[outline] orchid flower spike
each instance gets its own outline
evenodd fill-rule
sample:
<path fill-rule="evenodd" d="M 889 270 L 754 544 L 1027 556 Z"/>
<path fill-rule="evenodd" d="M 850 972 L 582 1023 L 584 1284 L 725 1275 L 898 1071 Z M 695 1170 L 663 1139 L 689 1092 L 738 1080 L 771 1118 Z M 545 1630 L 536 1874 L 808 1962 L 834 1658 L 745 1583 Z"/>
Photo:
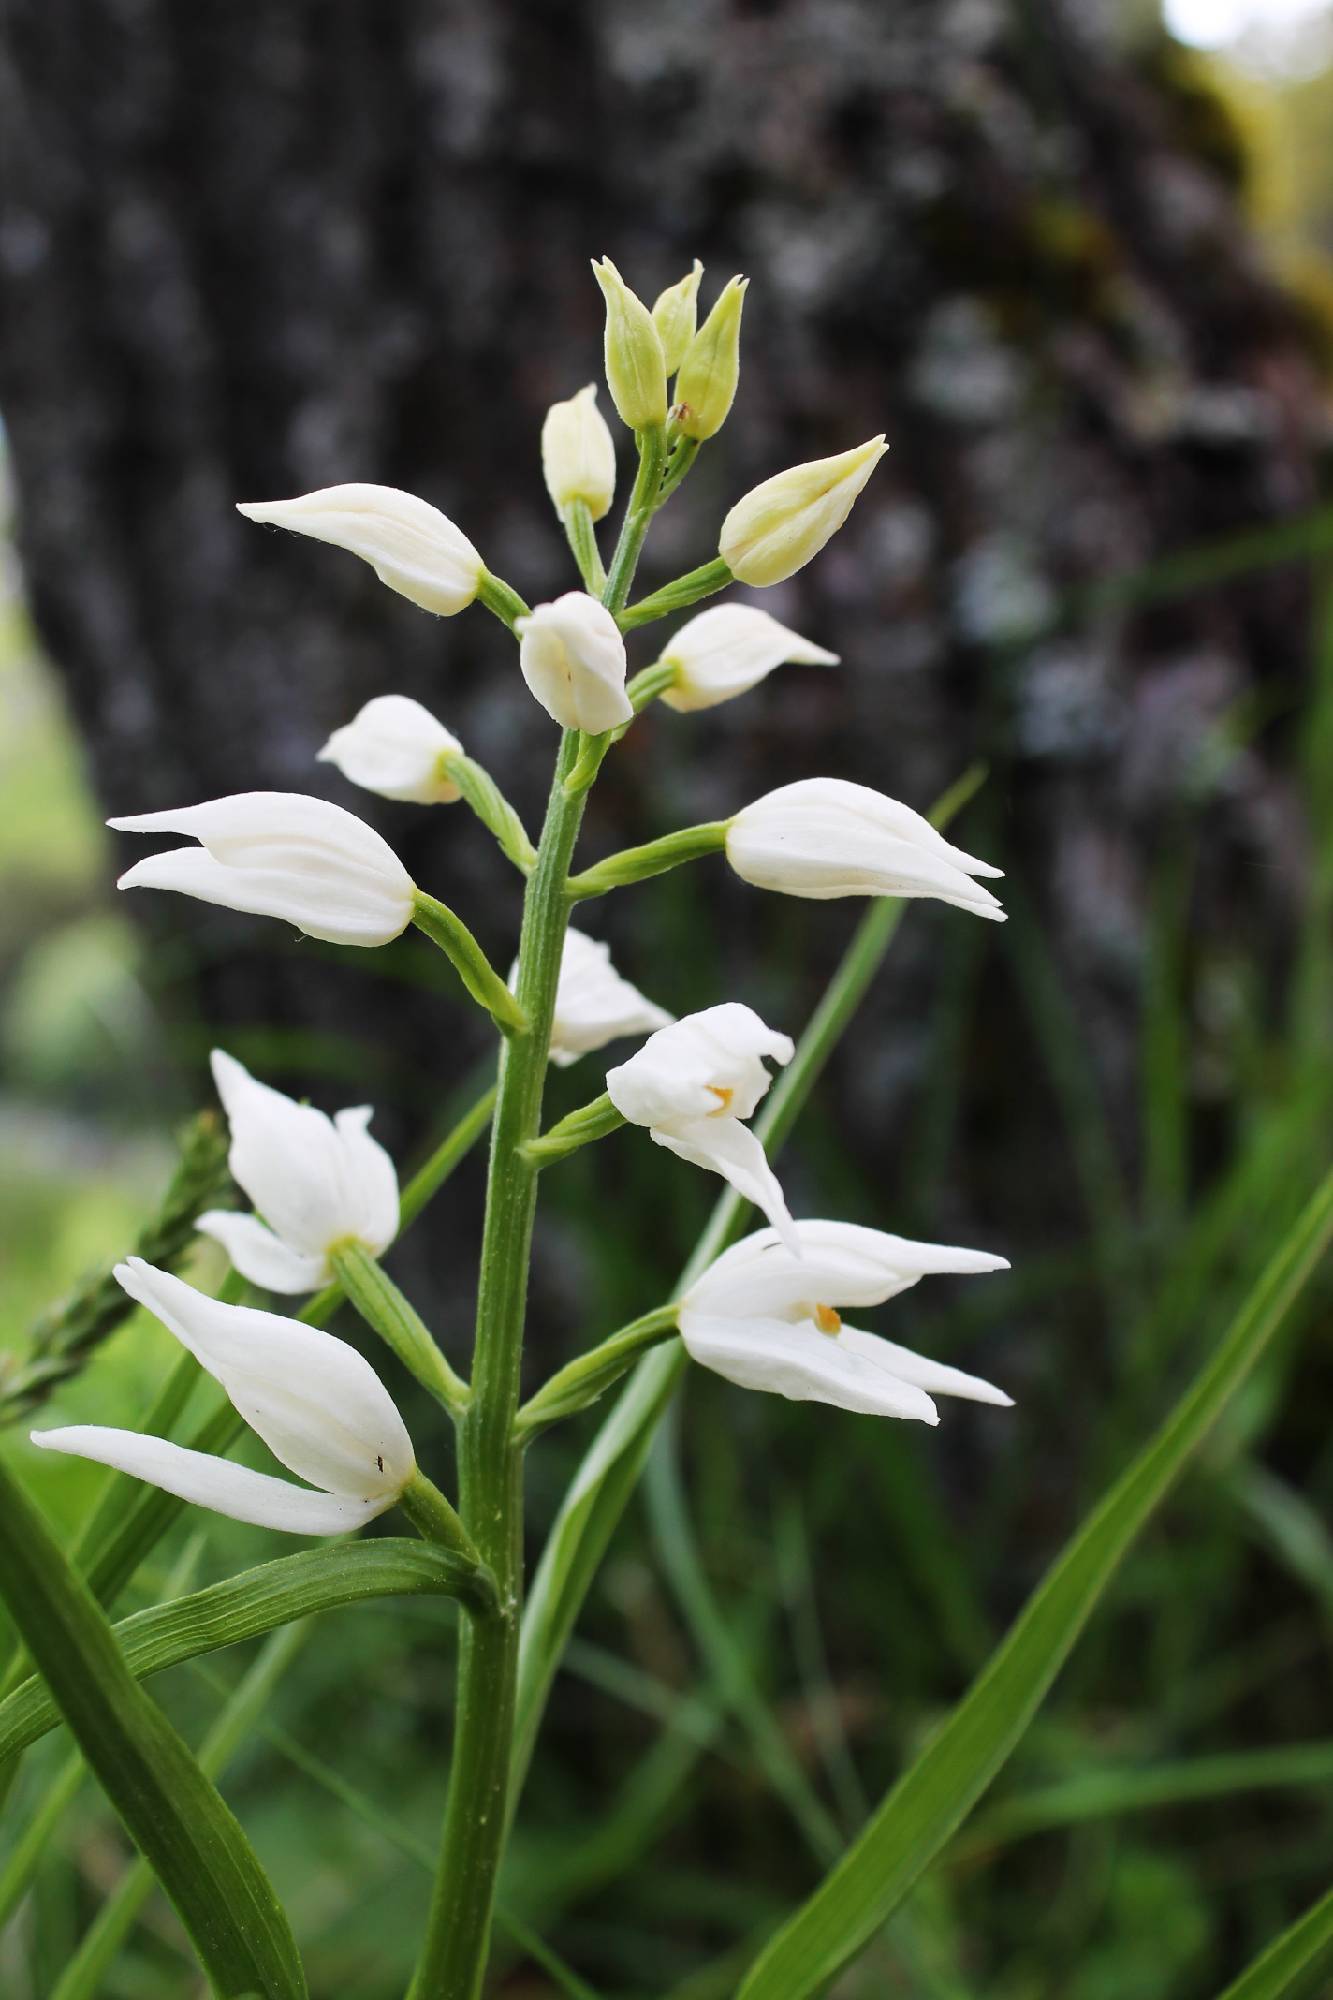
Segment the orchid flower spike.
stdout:
<path fill-rule="evenodd" d="M 391 848 L 376 831 L 343 808 L 318 798 L 282 792 L 251 792 L 179 809 L 118 817 L 107 821 L 112 829 L 137 832 L 176 832 L 194 836 L 202 845 L 171 850 L 142 859 L 118 879 L 117 888 L 143 887 L 173 890 L 245 913 L 277 917 L 320 940 L 358 946 L 381 946 L 400 934 L 413 917 L 415 886 Z"/>
<path fill-rule="evenodd" d="M 149 1309 L 223 1387 L 236 1409 L 282 1464 L 310 1485 L 302 1486 L 157 1437 L 99 1426 L 77 1426 L 31 1433 L 34 1444 L 111 1466 L 186 1500 L 238 1520 L 302 1535 L 339 1535 L 361 1527 L 394 1504 L 416 1472 L 414 1450 L 401 1416 L 373 1368 L 353 1347 L 321 1330 L 267 1312 L 221 1303 L 136 1257 L 116 1267 L 114 1276 L 129 1296 Z"/>
<path fill-rule="evenodd" d="M 221 1243 L 236 1270 L 253 1284 L 284 1294 L 309 1293 L 332 1281 L 330 1254 L 339 1244 L 356 1243 L 377 1257 L 392 1243 L 399 1226 L 399 1187 L 392 1159 L 367 1130 L 373 1111 L 367 1106 L 341 1110 L 333 1118 L 256 1080 L 232 1057 L 216 1049 L 211 1058 L 214 1079 L 228 1117 L 231 1136 L 229 1166 L 233 1177 L 261 1214 L 211 1210 L 199 1217 L 198 1229 Z"/>
<path fill-rule="evenodd" d="M 725 1003 L 688 1016 L 655 1032 L 633 1057 L 607 1074 L 607 1089 L 614 1106 L 629 1122 L 647 1127 L 653 1140 L 683 1159 L 720 1175 L 763 1212 L 794 1248 L 793 1226 L 782 1192 L 756 1135 L 745 1126 L 772 1082 L 763 1060 L 766 1056 L 785 1066 L 794 1056 L 792 1039 L 767 1027 L 751 1008 L 737 1003 Z"/>
<path fill-rule="evenodd" d="M 238 503 L 238 511 L 254 522 L 279 526 L 344 549 L 368 562 L 382 582 L 426 610 L 441 615 L 454 615 L 473 603 L 486 572 L 478 552 L 461 530 L 442 512 L 424 500 L 393 487 L 350 482 L 291 499 L 264 503 Z"/>
<path fill-rule="evenodd" d="M 709 608 L 688 621 L 668 642 L 661 657 L 662 663 L 676 668 L 676 678 L 660 698 L 679 713 L 703 710 L 742 694 L 761 682 L 774 669 L 784 663 L 837 665 L 840 656 L 811 643 L 759 608 L 740 604 L 726 604 Z"/>
<path fill-rule="evenodd" d="M 463 752 L 461 742 L 420 703 L 402 695 L 381 695 L 366 702 L 351 722 L 334 731 L 318 754 L 319 760 L 333 763 L 349 781 L 390 800 L 423 804 L 452 803 L 460 797 L 459 787 L 449 778 L 449 761 Z"/>
<path fill-rule="evenodd" d="M 571 591 L 515 620 L 514 629 L 520 640 L 520 669 L 531 692 L 552 718 L 564 728 L 577 728 L 596 736 L 633 719 L 634 711 L 625 690 L 627 664 L 624 640 L 611 612 L 586 592 Z"/>
<path fill-rule="evenodd" d="M 724 845 L 729 864 L 742 879 L 756 886 L 804 898 L 827 899 L 849 896 L 933 897 L 994 921 L 1005 920 L 999 901 L 972 877 L 999 877 L 1003 872 L 953 846 L 920 814 L 870 788 L 841 779 L 815 778 L 782 786 L 743 809 L 728 824 Z"/>
<path fill-rule="evenodd" d="M 742 1387 L 773 1392 L 797 1401 L 815 1400 L 851 1411 L 938 1423 L 935 1393 L 1009 1407 L 1012 1399 L 991 1384 L 844 1323 L 837 1308 L 879 1305 L 932 1273 L 985 1273 L 1008 1268 L 1006 1259 L 983 1252 L 910 1241 L 880 1231 L 833 1221 L 799 1221 L 794 1228 L 799 1255 L 771 1229 L 760 1230 L 725 1251 L 683 1296 L 678 1323 L 685 1348 L 694 1360 Z"/>
<path fill-rule="evenodd" d="M 550 1047 L 550 1059 L 561 1068 L 621 1037 L 647 1034 L 672 1022 L 673 1016 L 641 993 L 618 973 L 611 962 L 609 946 L 571 927 L 566 932 L 557 989 Z M 512 991 L 518 971 L 517 960 L 509 973 Z"/>

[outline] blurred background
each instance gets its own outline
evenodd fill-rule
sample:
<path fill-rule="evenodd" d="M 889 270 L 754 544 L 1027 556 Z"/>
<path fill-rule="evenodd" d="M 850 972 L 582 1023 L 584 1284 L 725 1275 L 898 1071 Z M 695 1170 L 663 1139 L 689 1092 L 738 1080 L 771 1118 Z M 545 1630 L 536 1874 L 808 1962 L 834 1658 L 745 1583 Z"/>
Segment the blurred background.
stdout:
<path fill-rule="evenodd" d="M 589 859 L 819 771 L 859 778 L 922 809 L 976 759 L 989 771 L 958 838 L 1007 869 L 1004 928 L 914 906 L 783 1165 L 793 1207 L 1005 1252 L 1012 1277 L 900 1300 L 883 1330 L 1006 1384 L 1013 1418 L 961 1407 L 931 1436 L 690 1380 L 677 1423 L 598 1583 L 556 1695 L 507 1879 L 498 1992 L 721 2000 L 752 1949 L 955 1698 L 1089 1504 L 1168 1408 L 1328 1162 L 1333 1079 L 1333 512 L 1325 502 L 1333 332 L 1333 5 L 1311 1 L 1131 0 L 492 0 L 272 0 L 9 0 L 0 65 L 0 396 L 9 537 L 0 610 L 0 1331 L 13 1384 L 43 1306 L 127 1247 L 163 1192 L 215 1043 L 325 1109 L 373 1099 L 377 1131 L 410 1166 L 483 1084 L 487 1043 L 423 940 L 360 956 L 175 898 L 116 898 L 113 875 L 141 850 L 101 819 L 261 787 L 320 792 L 371 818 L 504 965 L 516 936 L 517 885 L 475 821 L 355 795 L 314 753 L 372 693 L 410 692 L 440 714 L 535 822 L 555 742 L 491 620 L 432 621 L 344 555 L 247 525 L 232 505 L 358 478 L 403 486 L 443 507 L 531 602 L 571 583 L 536 452 L 544 408 L 600 374 L 601 303 L 587 260 L 605 251 L 649 299 L 701 256 L 706 303 L 734 269 L 750 275 L 738 404 L 648 545 L 649 585 L 708 558 L 722 511 L 756 479 L 886 429 L 892 449 L 840 538 L 763 606 L 844 657 L 836 673 L 794 668 L 706 717 L 653 713 L 604 769 L 584 836 Z M 1326 1885 L 1333 1860 L 1328 1284 L 1142 1546 L 989 1800 L 838 1994 L 842 2000 L 1205 2000 Z M 449 1731 L 441 1612 L 407 1603 L 325 1619 L 225 1782 L 292 1909 L 317 1994 L 372 2000 L 400 1991 L 425 1899 Z M 854 908 L 764 898 L 707 863 L 589 911 L 627 976 L 676 1013 L 728 996 L 799 1032 L 852 930 Z M 704 1178 L 623 1135 L 552 1174 L 537 1245 L 531 1347 L 537 1374 L 666 1293 L 710 1204 Z M 91 1787 L 0 1941 L 4 1992 L 44 2000 L 127 1854 Z M 390 1261 L 455 1351 L 465 1351 L 480 1201 L 478 1157 Z M 139 1317 L 45 1402 L 53 1419 L 139 1423 L 172 1344 Z M 258 1560 L 271 1538 L 209 1520 L 165 1543 L 127 1603 Z M 172 1914 L 153 1902 L 99 1992 L 148 2000 L 196 1991 Z M 96 1472 L 37 1458 L 13 1427 L 3 1446 L 63 1525 L 87 1511 Z M 247 1664 L 241 1648 L 161 1685 L 195 1738 Z M 531 1455 L 533 1551 L 592 1426 L 584 1419 Z M 68 1753 L 57 1738 L 32 1758 L 10 1812 L 20 1828 Z M 596 1057 L 553 1083 L 556 1112 L 598 1091 Z M 420 1448 L 446 1444 L 405 1389 Z"/>

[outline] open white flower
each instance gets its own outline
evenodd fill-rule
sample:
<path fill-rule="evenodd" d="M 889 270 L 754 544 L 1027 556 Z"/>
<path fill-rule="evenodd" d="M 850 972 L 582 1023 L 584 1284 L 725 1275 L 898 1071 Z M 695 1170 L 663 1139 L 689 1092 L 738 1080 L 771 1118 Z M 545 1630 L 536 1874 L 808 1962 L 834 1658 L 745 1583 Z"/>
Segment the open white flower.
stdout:
<path fill-rule="evenodd" d="M 623 978 L 611 964 L 609 946 L 570 927 L 566 932 L 556 997 L 550 1052 L 553 1063 L 563 1067 L 621 1037 L 633 1034 L 647 1034 L 670 1023 L 673 1017 Z M 512 987 L 516 965 L 509 979 Z"/>
<path fill-rule="evenodd" d="M 283 501 L 238 504 L 238 511 L 255 522 L 279 526 L 345 549 L 369 563 L 383 583 L 425 609 L 443 616 L 459 613 L 474 601 L 486 570 L 474 545 L 446 515 L 424 500 L 393 487 L 351 482 Z"/>
<path fill-rule="evenodd" d="M 529 688 L 543 708 L 564 728 L 577 728 L 598 735 L 631 720 L 634 712 L 625 690 L 627 663 L 624 640 L 612 614 L 588 593 L 573 590 L 517 619 L 513 628 L 520 638 L 520 669 Z"/>
<path fill-rule="evenodd" d="M 212 1210 L 199 1217 L 199 1229 L 221 1243 L 235 1268 L 250 1282 L 275 1292 L 294 1294 L 315 1291 L 333 1278 L 328 1254 L 338 1244 L 352 1241 L 378 1257 L 394 1239 L 399 1225 L 399 1187 L 392 1159 L 367 1130 L 373 1111 L 367 1106 L 342 1110 L 332 1118 L 254 1079 L 236 1059 L 217 1049 L 211 1059 L 214 1079 L 228 1117 L 231 1139 L 229 1166 L 233 1177 L 261 1215 Z"/>
<path fill-rule="evenodd" d="M 118 889 L 143 887 L 173 890 L 242 912 L 277 917 L 320 940 L 359 946 L 378 946 L 401 934 L 413 917 L 414 884 L 394 852 L 377 832 L 345 809 L 321 799 L 285 792 L 250 792 L 185 808 L 112 818 L 107 824 L 118 831 L 183 833 L 197 838 L 201 846 L 170 850 L 139 861 L 117 880 Z"/>
<path fill-rule="evenodd" d="M 420 703 L 402 695 L 382 695 L 367 701 L 350 723 L 334 731 L 318 754 L 319 760 L 332 762 L 351 782 L 390 800 L 425 804 L 452 803 L 461 796 L 448 774 L 448 759 L 462 752 L 461 742 Z"/>
<path fill-rule="evenodd" d="M 978 876 L 999 877 L 1002 872 L 954 847 L 916 811 L 870 788 L 840 779 L 814 778 L 782 786 L 741 810 L 729 823 L 724 841 L 727 860 L 738 875 L 756 886 L 806 898 L 827 899 L 855 895 L 936 898 L 992 920 L 1004 921 L 1004 911 L 995 897 L 972 878 Z"/>
<path fill-rule="evenodd" d="M 693 1359 L 742 1387 L 769 1391 L 797 1401 L 814 1400 L 857 1412 L 939 1422 L 932 1396 L 939 1393 L 1008 1407 L 1012 1399 L 991 1384 L 843 1323 L 837 1308 L 878 1305 L 933 1273 L 985 1273 L 1008 1268 L 1006 1260 L 983 1252 L 906 1240 L 880 1231 L 833 1221 L 801 1221 L 795 1225 L 799 1256 L 770 1229 L 761 1230 L 726 1250 L 689 1290 L 681 1303 L 679 1324 L 683 1343 Z"/>
<path fill-rule="evenodd" d="M 662 662 L 677 667 L 677 679 L 660 697 L 668 706 L 680 712 L 700 711 L 742 694 L 762 681 L 774 668 L 785 663 L 838 665 L 839 656 L 811 643 L 759 608 L 738 604 L 711 607 L 688 621 L 663 648 Z"/>
<path fill-rule="evenodd" d="M 150 1310 L 220 1383 L 236 1409 L 282 1464 L 311 1485 L 304 1487 L 153 1436 L 98 1426 L 77 1426 L 31 1433 L 34 1444 L 112 1466 L 184 1499 L 242 1521 L 305 1535 L 338 1535 L 358 1528 L 393 1505 L 416 1471 L 413 1448 L 401 1416 L 373 1368 L 354 1348 L 323 1331 L 277 1315 L 210 1299 L 175 1277 L 133 1257 L 115 1268 L 116 1279 L 130 1296 Z"/>
<path fill-rule="evenodd" d="M 718 1174 L 764 1212 L 789 1239 L 793 1226 L 780 1188 L 756 1135 L 742 1122 L 750 1118 L 771 1084 L 764 1057 L 785 1065 L 795 1053 L 792 1039 L 767 1027 L 752 1009 L 738 1003 L 724 1003 L 688 1016 L 655 1032 L 633 1057 L 607 1074 L 607 1090 L 616 1109 L 630 1122 L 647 1127 L 653 1140 L 684 1159 Z"/>

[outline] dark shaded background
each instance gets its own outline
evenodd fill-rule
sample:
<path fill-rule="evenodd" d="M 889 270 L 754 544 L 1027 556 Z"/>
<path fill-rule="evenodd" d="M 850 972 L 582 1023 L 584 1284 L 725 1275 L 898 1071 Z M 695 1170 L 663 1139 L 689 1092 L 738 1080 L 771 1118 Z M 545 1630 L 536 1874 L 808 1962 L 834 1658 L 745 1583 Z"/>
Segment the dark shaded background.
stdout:
<path fill-rule="evenodd" d="M 1196 1204 L 1243 1155 L 1260 1087 L 1280 1079 L 1284 1010 L 1312 906 L 1311 832 L 1301 799 L 1317 652 L 1309 566 L 1244 556 L 1320 498 L 1328 325 L 1272 278 L 1240 215 L 1243 152 L 1228 110 L 1170 44 L 1128 32 L 1111 0 L 711 0 L 571 5 L 10 0 L 3 68 L 0 372 L 27 591 L 108 811 L 141 811 L 269 785 L 325 793 L 372 819 L 505 963 L 516 927 L 517 886 L 473 822 L 355 796 L 313 753 L 371 693 L 411 692 L 438 712 L 535 821 L 555 740 L 517 678 L 510 641 L 481 611 L 434 622 L 346 556 L 245 524 L 232 504 L 359 478 L 400 485 L 441 505 L 531 602 L 570 586 L 570 565 L 541 484 L 536 435 L 546 406 L 600 373 L 601 302 L 587 260 L 605 251 L 648 298 L 701 255 L 708 301 L 734 268 L 749 273 L 742 388 L 731 419 L 655 532 L 642 576 L 651 584 L 708 557 L 723 509 L 755 479 L 886 429 L 892 449 L 839 539 L 763 605 L 844 656 L 836 674 L 790 669 L 744 700 L 697 719 L 652 715 L 607 766 L 588 815 L 588 857 L 820 771 L 853 776 L 922 807 L 977 756 L 991 775 L 959 838 L 1010 869 L 1005 930 L 919 908 L 832 1071 L 786 1175 L 794 1206 L 1006 1250 L 1026 1273 L 996 1306 L 964 1306 L 952 1354 L 1021 1392 L 1021 1442 L 973 1426 L 890 1460 L 814 1449 L 802 1416 L 709 1404 L 695 1491 L 719 1576 L 743 1583 L 772 1478 L 801 1488 L 817 1550 L 837 1549 L 873 1480 L 860 1557 L 829 1621 L 839 1700 L 855 1738 L 866 1658 L 887 1657 L 918 1701 L 878 1726 L 895 1751 L 955 1688 L 1104 1474 L 1157 1415 L 1175 1364 L 1153 1297 Z M 124 1107 L 146 1117 L 204 1090 L 203 1055 L 218 1035 L 277 1082 L 332 1105 L 371 1094 L 396 1151 L 419 1145 L 487 1045 L 415 938 L 372 960 L 170 898 L 138 898 L 169 1045 L 123 1082 Z M 675 1011 L 735 996 L 793 1030 L 807 1017 L 850 930 L 851 910 L 761 898 L 709 863 L 588 913 L 630 977 Z M 621 1141 L 555 1179 L 539 1242 L 533 1330 L 539 1350 L 629 1314 L 675 1271 L 710 1190 Z M 1290 1613 L 1272 1579 L 1186 1542 L 1177 1581 L 1138 1584 L 1080 1683 L 1084 1753 L 1108 1716 L 1155 1719 L 1131 1744 L 1171 1747 L 1175 1722 L 1155 1696 L 1192 1659 Z M 580 1814 L 594 1826 L 631 1731 L 587 1763 L 587 1694 L 564 1688 L 536 1815 L 544 1881 Z M 675 1837 L 690 1861 L 805 1879 L 754 1796 L 730 1771 L 689 1802 Z M 462 1338 L 478 1208 L 468 1179 L 394 1266 Z M 682 1656 L 633 1541 L 593 1606 L 593 1629 L 671 1677 Z M 1235 1920 L 1214 1911 L 1205 1963 L 1220 1974 L 1300 1901 L 1325 1853 L 1299 1810 L 1273 1824 L 1306 1858 Z M 1325 1730 L 1319 1655 L 1304 1648 L 1240 1728 L 1262 1741 Z M 1161 1939 L 1189 1902 L 1188 1885 L 1135 1856 L 1106 1903 L 1122 1935 Z M 1000 1960 L 1064 1863 L 1002 1864 L 979 1933 Z M 1254 1193 L 1210 1224 L 1221 1280 L 1171 1294 L 1182 1338 L 1246 1266 Z M 1270 1443 L 1271 1463 L 1299 1482 L 1322 1455 L 1327 1364 Z M 1076 1991 L 1187 1995 L 1145 1956 Z M 558 1086 L 558 1107 L 597 1090 L 595 1061 Z M 606 1914 L 589 1926 L 588 1963 L 616 1958 Z M 539 1518 L 559 1492 L 559 1460 L 535 1472 Z M 1272 1831 L 1262 1808 L 1244 1826 L 1250 1860 Z M 970 1544 L 986 1575 L 960 1581 L 958 1546 Z M 1198 1621 L 1172 1625 L 1171 1606 L 1194 1589 Z"/>

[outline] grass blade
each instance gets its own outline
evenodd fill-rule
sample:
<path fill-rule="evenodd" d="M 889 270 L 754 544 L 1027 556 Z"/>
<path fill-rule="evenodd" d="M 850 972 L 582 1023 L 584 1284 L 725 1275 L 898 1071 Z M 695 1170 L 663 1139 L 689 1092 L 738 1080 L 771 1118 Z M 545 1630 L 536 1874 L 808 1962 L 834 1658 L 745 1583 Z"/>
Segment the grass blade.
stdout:
<path fill-rule="evenodd" d="M 1333 1176 L 1331 1172 L 1293 1225 L 1220 1344 L 1158 1432 L 1066 1547 L 949 1721 L 888 1796 L 841 1862 L 763 1951 L 739 1989 L 738 2000 L 794 2000 L 823 1991 L 877 1932 L 989 1784 L 1023 1734 L 1130 1545 L 1272 1337 L 1333 1237 Z"/>
<path fill-rule="evenodd" d="M 282 1625 L 349 1604 L 402 1595 L 439 1595 L 469 1599 L 480 1587 L 475 1566 L 453 1552 L 404 1538 L 325 1545 L 270 1561 L 182 1598 L 135 1613 L 117 1623 L 112 1632 L 128 1670 L 137 1680 L 215 1650 L 268 1633 Z M 61 1712 L 42 1678 L 32 1676 L 0 1703 L 0 1761 L 13 1756 L 60 1723 Z M 494 1594 L 483 1583 L 477 1602 L 488 1602 Z"/>
<path fill-rule="evenodd" d="M 1306 1978 L 1328 1965 L 1333 1956 L 1333 1890 L 1329 1891 L 1299 1920 L 1270 1944 L 1240 1977 L 1219 1996 L 1219 2000 L 1275 2000 L 1294 1991 L 1314 1991 L 1305 1985 Z"/>
<path fill-rule="evenodd" d="M 10 1472 L 0 1465 L 0 1592 L 34 1664 L 45 1678 L 89 1766 L 175 1905 L 220 2000 L 307 2000 L 305 1979 L 290 1928 L 265 1874 L 239 1825 L 175 1729 L 134 1678 L 122 1660 L 113 1632 L 91 1595 L 69 1566 L 41 1516 Z"/>

